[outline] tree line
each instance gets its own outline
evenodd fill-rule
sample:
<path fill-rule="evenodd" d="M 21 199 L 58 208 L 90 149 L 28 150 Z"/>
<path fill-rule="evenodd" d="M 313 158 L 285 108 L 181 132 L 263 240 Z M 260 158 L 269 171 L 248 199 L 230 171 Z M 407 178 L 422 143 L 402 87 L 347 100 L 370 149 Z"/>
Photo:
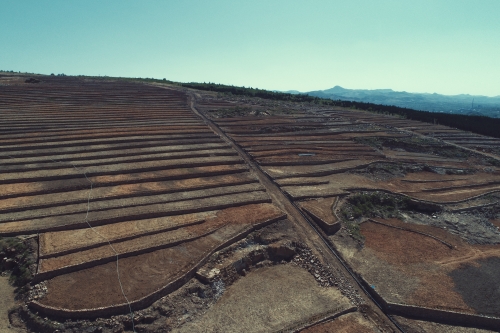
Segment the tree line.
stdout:
<path fill-rule="evenodd" d="M 304 102 L 327 106 L 333 106 L 350 108 L 384 114 L 388 114 L 397 115 L 407 119 L 416 120 L 433 124 L 434 123 L 493 137 L 500 138 L 500 118 L 492 118 L 484 116 L 474 116 L 422 111 L 389 105 L 383 105 L 371 103 L 327 99 L 303 94 L 292 94 L 261 89 L 232 86 L 212 83 L 180 83 L 181 86 L 201 90 L 218 92 L 228 94 L 251 97 L 259 97 L 265 99 L 293 102 Z"/>

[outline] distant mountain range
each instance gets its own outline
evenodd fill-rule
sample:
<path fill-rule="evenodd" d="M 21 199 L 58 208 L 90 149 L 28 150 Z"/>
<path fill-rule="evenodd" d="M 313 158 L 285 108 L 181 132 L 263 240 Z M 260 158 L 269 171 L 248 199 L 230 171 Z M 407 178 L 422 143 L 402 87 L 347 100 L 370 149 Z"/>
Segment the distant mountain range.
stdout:
<path fill-rule="evenodd" d="M 446 95 L 423 93 L 412 93 L 395 91 L 391 89 L 362 90 L 358 89 L 346 89 L 339 86 L 336 86 L 330 89 L 306 92 L 301 92 L 294 90 L 286 91 L 286 93 L 297 94 L 303 94 L 336 100 L 345 100 L 387 105 L 391 105 L 413 109 L 436 112 L 451 113 L 471 115 L 482 115 L 496 118 L 500 118 L 500 96 L 492 97 L 463 94 L 450 96 Z"/>

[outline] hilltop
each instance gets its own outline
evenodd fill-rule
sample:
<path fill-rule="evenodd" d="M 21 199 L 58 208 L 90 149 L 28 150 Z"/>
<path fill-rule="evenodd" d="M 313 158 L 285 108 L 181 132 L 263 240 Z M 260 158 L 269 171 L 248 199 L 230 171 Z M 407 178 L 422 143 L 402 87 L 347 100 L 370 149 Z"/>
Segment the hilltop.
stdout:
<path fill-rule="evenodd" d="M 144 79 L 0 74 L 0 268 L 16 288 L 16 300 L 8 288 L 0 290 L 5 305 L 2 320 L 17 328 L 35 332 L 303 332 L 473 332 L 490 333 L 499 327 L 500 319 L 500 230 L 500 139 L 404 117 L 396 113 L 410 110 L 371 104 L 339 102 L 311 96 L 284 94 L 250 88 Z"/>

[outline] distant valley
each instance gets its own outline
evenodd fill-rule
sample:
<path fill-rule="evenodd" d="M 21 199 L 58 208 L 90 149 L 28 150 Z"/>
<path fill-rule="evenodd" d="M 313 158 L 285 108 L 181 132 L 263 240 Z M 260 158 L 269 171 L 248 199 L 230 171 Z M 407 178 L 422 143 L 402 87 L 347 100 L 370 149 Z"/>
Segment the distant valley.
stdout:
<path fill-rule="evenodd" d="M 390 89 L 363 90 L 359 89 L 346 89 L 339 86 L 336 86 L 330 89 L 306 92 L 303 94 L 336 100 L 344 100 L 396 106 L 425 111 L 462 114 L 469 115 L 482 115 L 496 118 L 500 118 L 500 96 L 493 97 L 481 96 L 475 96 L 467 94 L 453 95 L 454 96 L 425 93 L 412 93 L 395 91 Z M 303 92 L 292 90 L 286 93 L 298 94 Z"/>

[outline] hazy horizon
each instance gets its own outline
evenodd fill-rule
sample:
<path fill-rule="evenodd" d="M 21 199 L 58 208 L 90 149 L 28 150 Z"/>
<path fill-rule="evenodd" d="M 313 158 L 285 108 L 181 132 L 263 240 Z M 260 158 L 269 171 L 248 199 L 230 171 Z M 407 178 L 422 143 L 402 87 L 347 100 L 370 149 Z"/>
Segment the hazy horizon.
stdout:
<path fill-rule="evenodd" d="M 469 94 L 496 97 L 500 95 L 498 80 L 500 76 L 500 21 L 496 17 L 500 9 L 500 1 L 490 0 L 471 1 L 425 0 L 419 2 L 387 0 L 375 2 L 367 0 L 349 1 L 254 1 L 245 3 L 218 0 L 213 2 L 191 1 L 178 2 L 160 1 L 141 2 L 126 0 L 71 2 L 56 0 L 46 3 L 33 0 L 3 3 L 0 24 L 0 69 L 50 74 L 87 75 L 164 78 L 184 82 L 209 82 L 284 91 L 290 90 L 309 91 L 329 89 L 336 85 L 349 89 L 391 89 L 395 91 L 449 95 Z"/>
<path fill-rule="evenodd" d="M 486 97 L 495 98 L 499 98 L 500 96 L 500 95 L 493 96 L 469 94 L 469 93 L 447 94 L 443 94 L 436 92 L 421 92 L 411 91 L 397 90 L 390 88 L 375 88 L 371 89 L 363 88 L 358 88 L 346 87 L 339 84 L 336 84 L 328 88 L 322 89 L 313 90 L 316 91 L 322 91 L 331 89 L 337 87 L 337 86 L 347 90 L 352 90 L 371 91 L 386 90 L 390 90 L 394 92 L 398 92 L 414 94 L 437 94 L 445 96 L 454 96 L 465 95 Z M 298 91 L 301 93 L 307 93 L 307 91 Z M 293 91 L 296 89 L 291 89 L 288 91 Z"/>

